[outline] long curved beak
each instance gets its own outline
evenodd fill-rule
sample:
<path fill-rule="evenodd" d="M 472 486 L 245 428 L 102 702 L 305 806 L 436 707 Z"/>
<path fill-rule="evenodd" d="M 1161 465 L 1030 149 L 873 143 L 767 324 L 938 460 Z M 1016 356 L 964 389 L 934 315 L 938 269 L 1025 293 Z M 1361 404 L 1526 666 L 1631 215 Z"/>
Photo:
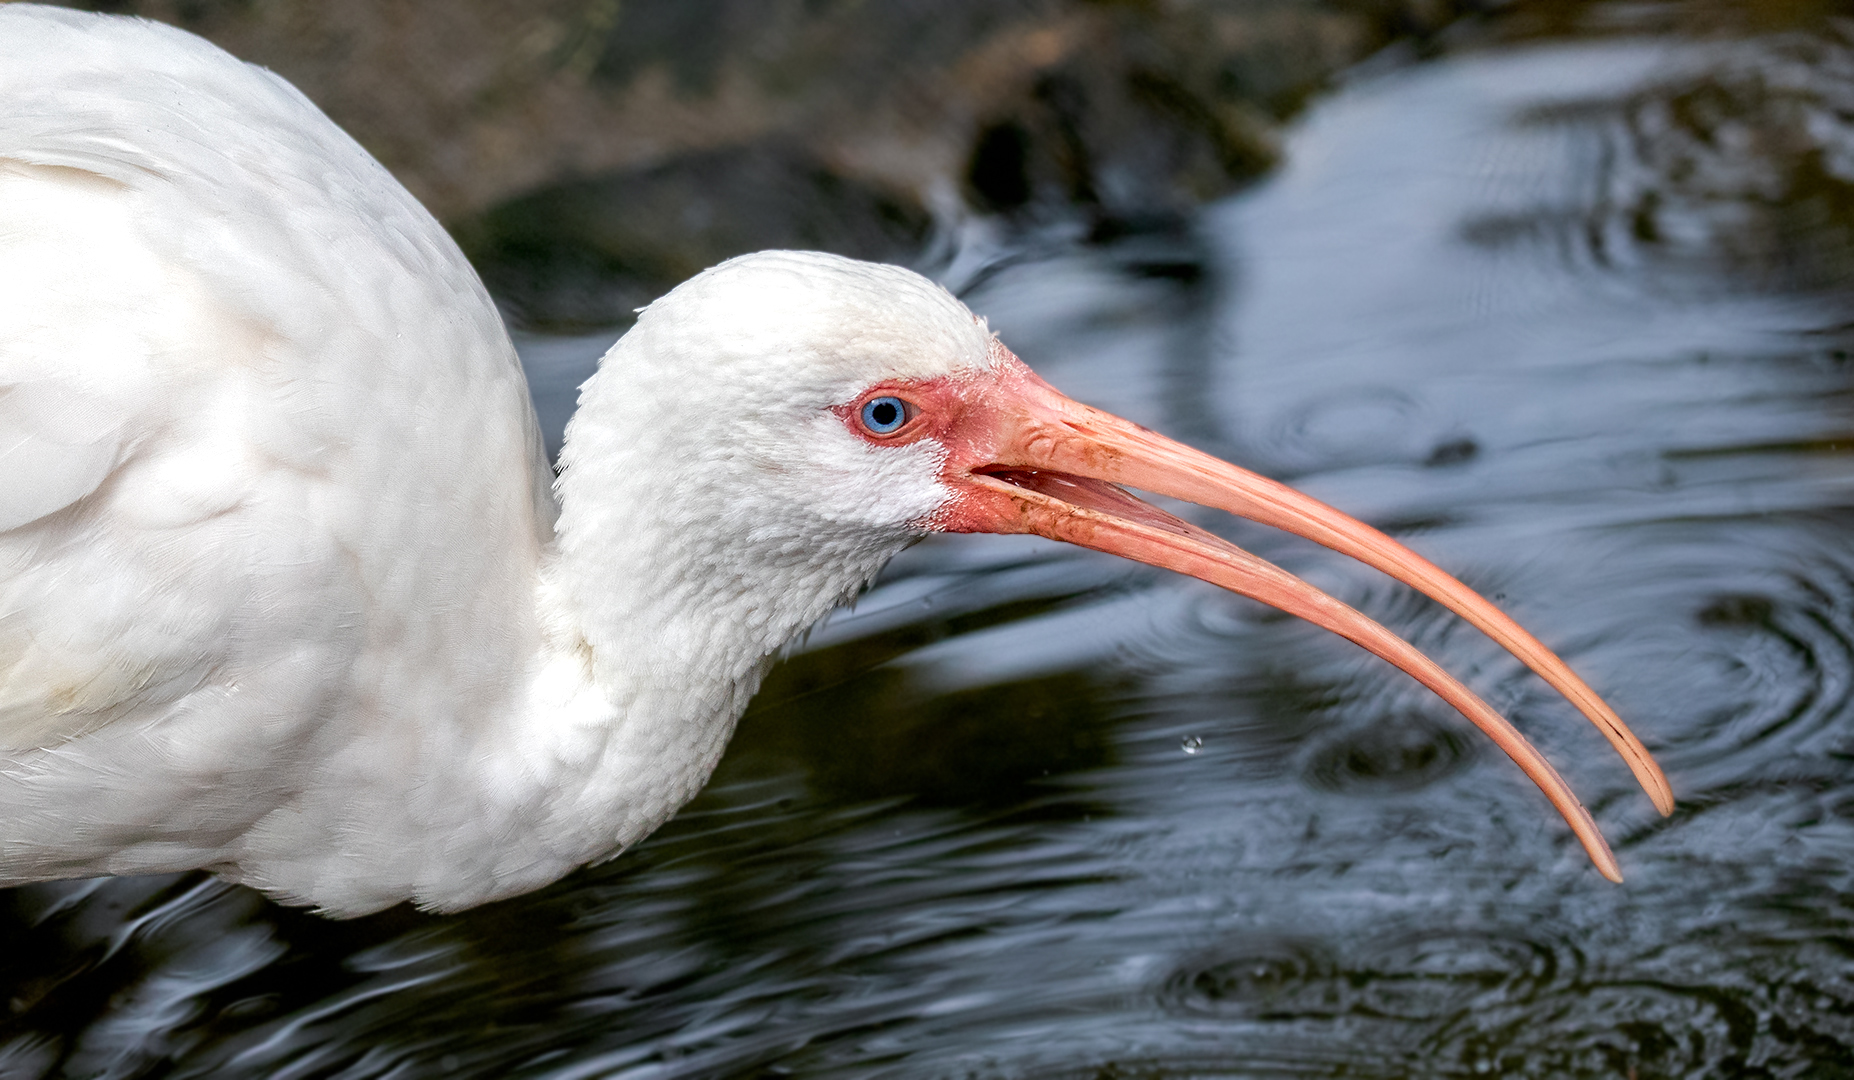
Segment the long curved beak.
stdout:
<path fill-rule="evenodd" d="M 930 525 L 946 532 L 1032 533 L 1188 574 L 1285 611 L 1339 634 L 1397 666 L 1441 697 L 1489 735 L 1544 792 L 1575 832 L 1601 874 L 1618 883 L 1622 877 L 1610 849 L 1588 813 L 1552 766 L 1508 721 L 1421 652 L 1374 621 L 1276 566 L 1132 496 L 1120 485 L 1211 507 L 1298 534 L 1374 567 L 1430 597 L 1482 630 L 1559 691 L 1607 736 L 1662 815 L 1672 813 L 1673 797 L 1662 770 L 1628 727 L 1558 656 L 1482 597 L 1419 555 L 1373 528 L 1291 488 L 1181 445 L 1125 420 L 1065 398 L 1000 345 L 983 387 L 962 387 L 959 416 L 941 437 L 949 452 L 941 474 L 956 496 Z"/>

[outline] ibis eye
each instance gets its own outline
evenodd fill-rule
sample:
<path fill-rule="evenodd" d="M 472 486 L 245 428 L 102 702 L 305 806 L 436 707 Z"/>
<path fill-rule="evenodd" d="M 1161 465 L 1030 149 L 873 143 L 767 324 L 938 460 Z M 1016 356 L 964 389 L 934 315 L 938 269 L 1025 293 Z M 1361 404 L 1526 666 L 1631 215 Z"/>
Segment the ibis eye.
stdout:
<path fill-rule="evenodd" d="M 866 429 L 876 434 L 888 434 L 899 428 L 908 418 L 909 406 L 900 399 L 892 396 L 884 396 L 870 399 L 861 409 L 861 420 Z"/>

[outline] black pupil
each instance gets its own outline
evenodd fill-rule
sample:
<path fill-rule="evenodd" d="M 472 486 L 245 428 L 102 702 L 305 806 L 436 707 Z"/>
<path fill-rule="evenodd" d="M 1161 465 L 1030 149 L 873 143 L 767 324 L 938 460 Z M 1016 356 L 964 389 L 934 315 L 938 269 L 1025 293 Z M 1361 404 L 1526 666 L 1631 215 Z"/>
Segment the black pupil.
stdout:
<path fill-rule="evenodd" d="M 871 408 L 871 417 L 875 425 L 879 427 L 887 427 L 893 425 L 899 418 L 899 410 L 896 404 L 889 402 L 878 402 Z"/>

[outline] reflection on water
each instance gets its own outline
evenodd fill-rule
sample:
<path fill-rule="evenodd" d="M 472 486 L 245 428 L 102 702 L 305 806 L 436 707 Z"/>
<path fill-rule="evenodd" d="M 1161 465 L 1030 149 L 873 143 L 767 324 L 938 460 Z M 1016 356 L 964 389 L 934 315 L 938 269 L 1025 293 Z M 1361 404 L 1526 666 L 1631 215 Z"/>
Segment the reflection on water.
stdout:
<path fill-rule="evenodd" d="M 910 551 L 856 608 L 829 619 L 768 681 L 708 793 L 638 851 L 531 896 L 441 920 L 403 911 L 336 925 L 195 876 L 42 886 L 1 894 L 9 1017 L 0 1031 L 4 1075 L 555 1076 L 1845 1075 L 1854 1063 L 1854 379 L 1848 313 L 1850 199 L 1846 43 L 1789 38 L 1704 49 L 1640 43 L 1523 44 L 1360 79 L 1309 113 L 1268 184 L 1202 215 L 1198 235 L 1043 248 L 978 235 L 948 274 L 1019 352 L 1064 390 L 1272 472 L 1397 533 L 1515 613 L 1607 693 L 1667 766 L 1681 809 L 1659 819 L 1598 735 L 1513 661 L 1426 601 L 1321 551 L 1238 523 L 1201 519 L 1343 597 L 1442 659 L 1557 759 L 1616 843 L 1628 884 L 1604 884 L 1530 785 L 1460 720 L 1399 674 L 1341 641 L 1199 584 L 1020 538 L 932 540 Z M 556 425 L 599 340 L 523 342 L 543 413 Z"/>
<path fill-rule="evenodd" d="M 1515 118 L 1525 127 L 1566 129 L 1583 155 L 1572 198 L 1558 203 L 1467 218 L 1462 234 L 1489 245 L 1529 242 L 1551 244 L 1563 258 L 1633 275 L 1636 288 L 1789 293 L 1838 290 L 1854 276 L 1854 51 L 1853 28 L 1832 23 L 1824 36 L 1782 35 L 1746 43 L 1718 44 L 1665 57 L 1653 75 L 1626 91 L 1540 103 Z"/>

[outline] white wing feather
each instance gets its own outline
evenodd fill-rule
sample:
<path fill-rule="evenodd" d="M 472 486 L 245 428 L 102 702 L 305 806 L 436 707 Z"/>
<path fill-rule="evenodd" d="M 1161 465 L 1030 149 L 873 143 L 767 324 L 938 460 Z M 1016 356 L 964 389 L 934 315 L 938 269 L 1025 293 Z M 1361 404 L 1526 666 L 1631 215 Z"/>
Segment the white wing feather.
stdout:
<path fill-rule="evenodd" d="M 551 482 L 519 363 L 488 295 L 445 231 L 379 165 L 286 83 L 182 32 L 141 21 L 0 2 L 0 882 L 209 867 L 284 897 L 352 915 L 403 901 L 456 909 L 533 888 L 649 834 L 704 783 L 773 650 L 871 577 L 945 495 L 929 448 L 872 469 L 867 448 L 821 409 L 855 386 L 903 371 L 948 374 L 989 357 L 990 333 L 944 291 L 906 272 L 802 253 L 743 260 L 660 303 L 601 365 L 575 421 L 580 457 L 564 478 L 581 529 L 555 540 Z M 757 425 L 713 438 L 713 402 L 752 399 Z"/>
<path fill-rule="evenodd" d="M 383 169 L 285 82 L 168 27 L 28 5 L 0 4 L 0 792 L 0 880 L 230 863 L 264 850 L 290 850 L 286 833 L 344 821 L 381 821 L 380 839 L 356 837 L 350 856 L 420 829 L 418 806 L 366 804 L 369 791 L 406 788 L 369 783 L 364 773 L 444 759 L 431 746 L 466 737 L 484 710 L 500 709 L 533 654 L 535 571 L 554 519 L 547 471 L 520 367 L 487 294 L 439 225 Z M 288 896 L 310 891 L 284 867 L 271 885 Z"/>

